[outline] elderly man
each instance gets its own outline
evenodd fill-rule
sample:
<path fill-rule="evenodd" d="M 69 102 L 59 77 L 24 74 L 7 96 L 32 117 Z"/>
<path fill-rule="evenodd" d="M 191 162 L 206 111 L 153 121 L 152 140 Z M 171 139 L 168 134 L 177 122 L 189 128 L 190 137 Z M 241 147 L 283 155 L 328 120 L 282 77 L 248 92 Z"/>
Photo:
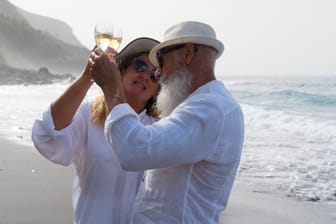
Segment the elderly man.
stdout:
<path fill-rule="evenodd" d="M 91 73 L 95 81 L 102 89 L 107 100 L 108 116 L 105 123 L 105 134 L 119 159 L 122 167 L 126 170 L 147 170 L 140 187 L 136 202 L 132 219 L 132 223 L 147 223 L 187 224 L 204 223 L 209 224 L 218 223 L 219 213 L 225 209 L 240 160 L 244 135 L 244 128 L 243 115 L 240 107 L 221 81 L 217 81 L 214 73 L 216 60 L 222 53 L 225 47 L 216 37 L 215 31 L 208 25 L 200 22 L 188 21 L 174 25 L 166 31 L 162 42 L 152 49 L 150 53 L 150 61 L 157 66 L 156 77 L 161 79 L 161 91 L 158 97 L 158 105 L 162 113 L 162 118 L 156 123 L 146 126 L 140 123 L 138 116 L 126 102 L 116 65 L 109 62 L 101 51 L 97 50 L 91 57 Z"/>

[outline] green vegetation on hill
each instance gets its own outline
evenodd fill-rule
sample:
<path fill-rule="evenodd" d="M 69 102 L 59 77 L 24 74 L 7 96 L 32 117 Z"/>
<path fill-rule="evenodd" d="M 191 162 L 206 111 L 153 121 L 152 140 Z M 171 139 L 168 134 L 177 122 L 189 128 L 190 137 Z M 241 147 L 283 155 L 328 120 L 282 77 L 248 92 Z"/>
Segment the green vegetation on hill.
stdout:
<path fill-rule="evenodd" d="M 62 21 L 57 19 L 45 16 L 34 14 L 19 8 L 17 8 L 17 12 L 22 15 L 27 22 L 35 29 L 40 30 L 42 30 L 51 34 L 55 37 L 63 41 L 64 42 L 75 46 L 84 47 L 73 33 L 72 29 L 69 25 Z"/>
<path fill-rule="evenodd" d="M 79 73 L 86 61 L 89 51 L 88 49 L 75 46 L 65 43 L 46 32 L 41 30 L 36 30 L 29 25 L 26 21 L 16 19 L 0 13 L 0 60 L 5 61 L 8 66 L 27 69 L 37 69 L 41 67 L 47 67 L 50 71 L 60 73 Z"/>

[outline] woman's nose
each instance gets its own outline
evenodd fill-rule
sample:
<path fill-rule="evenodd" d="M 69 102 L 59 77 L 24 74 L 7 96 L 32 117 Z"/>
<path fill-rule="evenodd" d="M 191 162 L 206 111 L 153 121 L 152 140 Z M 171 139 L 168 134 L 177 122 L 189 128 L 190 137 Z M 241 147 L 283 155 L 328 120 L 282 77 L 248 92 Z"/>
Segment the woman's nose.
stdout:
<path fill-rule="evenodd" d="M 142 71 L 144 72 L 139 72 L 138 75 L 143 79 L 148 80 L 150 77 L 150 73 L 147 71 Z"/>

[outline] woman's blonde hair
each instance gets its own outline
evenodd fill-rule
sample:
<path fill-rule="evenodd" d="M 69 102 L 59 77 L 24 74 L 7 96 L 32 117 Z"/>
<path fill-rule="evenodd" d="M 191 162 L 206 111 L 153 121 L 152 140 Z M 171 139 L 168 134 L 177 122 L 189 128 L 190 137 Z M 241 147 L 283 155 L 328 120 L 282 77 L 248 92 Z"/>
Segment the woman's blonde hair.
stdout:
<path fill-rule="evenodd" d="M 98 125 L 104 125 L 107 116 L 107 112 L 104 95 L 102 92 L 100 94 L 96 96 L 92 103 L 91 107 L 92 111 L 91 116 L 93 122 Z M 155 118 L 159 118 L 159 111 L 157 107 L 156 106 L 156 101 L 157 95 L 156 95 L 151 98 L 148 101 L 145 107 L 146 111 L 146 114 Z M 120 70 L 122 74 L 126 71 L 126 68 L 130 65 L 130 61 L 134 58 L 140 55 L 149 52 L 143 52 L 131 56 L 126 60 L 121 61 L 123 62 L 117 62 L 118 64 L 119 70 Z"/>

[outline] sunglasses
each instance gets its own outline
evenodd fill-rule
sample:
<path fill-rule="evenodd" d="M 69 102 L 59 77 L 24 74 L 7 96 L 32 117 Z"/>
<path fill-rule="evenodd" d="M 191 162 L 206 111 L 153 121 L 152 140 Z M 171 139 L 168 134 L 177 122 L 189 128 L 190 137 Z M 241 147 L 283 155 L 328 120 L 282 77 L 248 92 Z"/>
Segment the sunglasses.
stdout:
<path fill-rule="evenodd" d="M 182 48 L 186 45 L 184 44 L 178 44 L 180 45 L 175 45 L 168 47 L 162 49 L 158 51 L 156 56 L 157 56 L 158 63 L 161 69 L 163 66 L 163 55 L 168 53 L 169 52 L 177 50 Z"/>
<path fill-rule="evenodd" d="M 133 66 L 137 73 L 141 74 L 147 72 L 149 73 L 151 81 L 156 82 L 158 81 L 158 79 L 155 75 L 157 69 L 155 68 L 150 68 L 150 66 L 143 60 L 139 58 L 135 58 L 132 63 Z"/>

